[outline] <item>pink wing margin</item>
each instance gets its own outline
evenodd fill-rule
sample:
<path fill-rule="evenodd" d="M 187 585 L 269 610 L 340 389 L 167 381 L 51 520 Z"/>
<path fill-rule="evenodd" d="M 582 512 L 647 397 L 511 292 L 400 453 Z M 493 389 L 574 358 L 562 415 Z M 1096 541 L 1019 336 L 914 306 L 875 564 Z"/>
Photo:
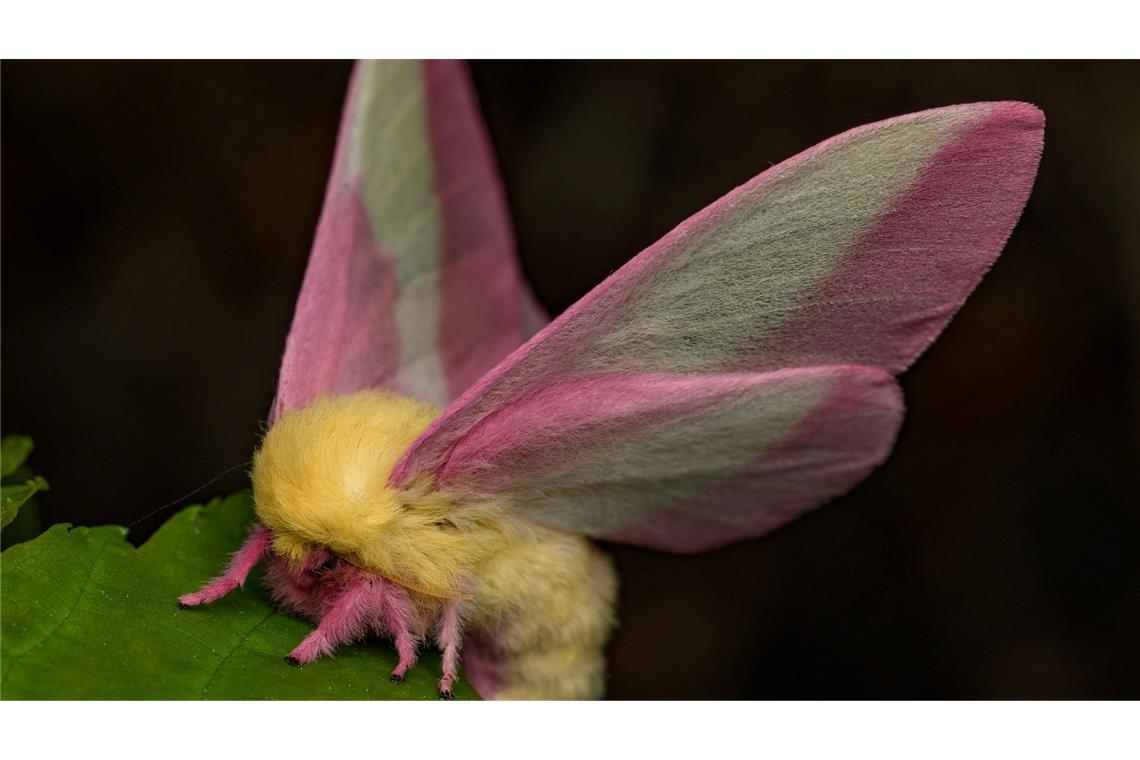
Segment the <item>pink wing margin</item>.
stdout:
<path fill-rule="evenodd" d="M 697 376 L 635 374 L 601 375 L 552 383 L 491 415 L 460 441 L 438 478 L 440 488 L 467 497 L 508 493 L 517 514 L 547 525 L 592 536 L 691 553 L 769 531 L 850 488 L 887 457 L 903 414 L 899 388 L 889 373 L 871 367 L 837 366 Z"/>
<path fill-rule="evenodd" d="M 693 551 L 764 533 L 851 487 L 889 453 L 903 408 L 893 379 L 933 341 L 1000 253 L 1028 198 L 1041 154 L 1044 116 L 1030 104 L 1003 102 L 961 105 L 913 114 L 850 130 L 772 168 L 694 215 L 610 277 L 465 392 L 408 451 L 391 474 L 397 488 L 428 477 L 447 489 L 479 496 L 508 495 L 538 521 L 591 535 L 675 551 Z M 624 483 L 623 467 L 641 460 L 635 450 L 658 451 L 697 428 L 705 430 L 688 449 L 695 488 L 639 478 L 637 465 Z M 754 449 L 722 466 L 724 447 L 697 445 L 718 441 L 717 434 L 744 434 L 722 410 L 736 409 L 744 396 L 757 427 L 779 418 L 780 436 L 747 441 Z M 700 415 L 677 410 L 678 389 L 709 400 Z M 829 383 L 789 395 L 787 371 L 793 379 L 828 377 Z M 633 418 L 621 411 L 628 393 L 642 400 Z M 607 483 L 592 475 L 603 461 L 611 463 Z M 737 381 L 750 388 L 717 393 Z M 560 419 L 558 430 L 541 420 Z"/>
<path fill-rule="evenodd" d="M 368 388 L 383 388 L 436 403 L 447 403 L 547 322 L 520 276 L 501 183 L 465 65 L 453 61 L 359 63 L 352 75 L 323 209 L 282 362 L 272 417 L 304 406 L 320 395 L 336 395 Z"/>

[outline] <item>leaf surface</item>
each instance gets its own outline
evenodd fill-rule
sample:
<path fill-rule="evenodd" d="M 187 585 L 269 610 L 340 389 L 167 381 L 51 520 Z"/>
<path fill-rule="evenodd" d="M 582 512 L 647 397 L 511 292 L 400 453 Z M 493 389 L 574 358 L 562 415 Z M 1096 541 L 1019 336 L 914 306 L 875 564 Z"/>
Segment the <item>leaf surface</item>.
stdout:
<path fill-rule="evenodd" d="M 32 439 L 26 436 L 16 435 L 10 435 L 4 437 L 0 443 L 0 477 L 5 478 L 12 474 L 23 464 L 34 447 Z"/>
<path fill-rule="evenodd" d="M 36 476 L 19 485 L 5 485 L 0 488 L 0 528 L 6 527 L 15 520 L 21 507 L 27 502 L 38 492 L 48 489 L 48 484 L 42 477 Z"/>
<path fill-rule="evenodd" d="M 438 655 L 428 647 L 403 684 L 389 684 L 388 674 L 397 661 L 391 645 L 381 640 L 338 648 L 335 658 L 326 658 L 297 670 L 282 659 L 312 628 L 308 622 L 276 610 L 256 580 L 206 608 L 179 610 L 176 597 L 196 588 L 221 569 L 229 554 L 241 544 L 252 518 L 251 495 L 242 493 L 179 512 L 138 550 L 129 544 L 121 527 L 74 528 L 60 523 L 33 540 L 5 550 L 0 558 L 3 583 L 0 648 L 0 698 L 15 699 L 436 699 L 441 668 Z M 467 682 L 458 683 L 455 698 L 477 698 Z"/>

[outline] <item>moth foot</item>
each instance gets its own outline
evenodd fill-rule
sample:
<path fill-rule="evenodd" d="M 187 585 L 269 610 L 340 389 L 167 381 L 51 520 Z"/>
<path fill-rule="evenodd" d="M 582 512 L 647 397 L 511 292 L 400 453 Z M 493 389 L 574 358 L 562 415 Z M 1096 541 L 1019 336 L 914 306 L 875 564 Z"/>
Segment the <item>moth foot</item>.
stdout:
<path fill-rule="evenodd" d="M 239 581 L 229 578 L 224 578 L 209 583 L 198 591 L 181 595 L 178 599 L 180 606 L 184 608 L 209 604 L 228 594 L 239 586 Z"/>
<path fill-rule="evenodd" d="M 393 684 L 399 684 L 404 683 L 405 679 L 403 675 L 395 673 L 390 675 L 389 682 Z"/>
<path fill-rule="evenodd" d="M 301 668 L 303 664 L 301 660 L 293 655 L 291 654 L 284 657 L 284 661 L 290 665 L 296 668 Z"/>
<path fill-rule="evenodd" d="M 450 688 L 446 689 L 441 688 L 439 692 L 439 700 L 445 700 L 450 701 L 454 699 L 453 693 Z"/>

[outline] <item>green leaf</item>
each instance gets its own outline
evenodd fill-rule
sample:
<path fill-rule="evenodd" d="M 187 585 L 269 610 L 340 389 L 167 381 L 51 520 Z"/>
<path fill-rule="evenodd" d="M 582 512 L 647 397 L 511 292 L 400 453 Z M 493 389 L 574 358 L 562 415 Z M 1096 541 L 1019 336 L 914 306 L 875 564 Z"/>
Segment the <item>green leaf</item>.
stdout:
<path fill-rule="evenodd" d="M 49 484 L 41 477 L 37 476 L 19 485 L 5 485 L 0 488 L 0 528 L 7 526 L 15 519 L 21 507 L 38 492 L 49 489 Z"/>
<path fill-rule="evenodd" d="M 16 435 L 10 435 L 4 437 L 0 443 L 0 477 L 7 477 L 16 471 L 24 462 L 34 447 L 32 439 L 26 436 Z"/>
<path fill-rule="evenodd" d="M 229 554 L 241 544 L 252 518 L 250 494 L 243 493 L 179 512 L 139 549 L 130 546 L 121 527 L 75 528 L 57 524 L 34 540 L 8 548 L 0 556 L 3 591 L 0 601 L 0 698 L 18 699 L 436 699 L 441 669 L 438 654 L 428 649 L 402 685 L 389 684 L 388 675 L 397 662 L 392 646 L 382 641 L 338 648 L 335 658 L 325 658 L 297 670 L 282 659 L 312 628 L 306 621 L 276 611 L 256 580 L 207 607 L 179 610 L 175 597 L 198 587 L 222 568 Z M 457 698 L 477 698 L 471 686 L 461 681 L 454 692 Z"/>
<path fill-rule="evenodd" d="M 28 436 L 10 435 L 0 440 L 0 527 L 3 531 L 0 541 L 6 546 L 30 538 L 39 533 L 40 522 L 36 502 L 32 499 L 36 493 L 48 489 L 48 483 L 42 478 L 34 476 L 26 463 L 28 456 L 35 446 Z"/>

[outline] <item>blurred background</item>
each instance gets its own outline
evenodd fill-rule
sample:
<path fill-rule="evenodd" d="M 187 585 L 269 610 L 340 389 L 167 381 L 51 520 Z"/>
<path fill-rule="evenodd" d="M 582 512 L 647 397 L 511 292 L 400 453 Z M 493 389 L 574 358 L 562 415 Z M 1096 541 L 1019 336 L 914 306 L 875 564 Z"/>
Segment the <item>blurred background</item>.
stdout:
<path fill-rule="evenodd" d="M 767 537 L 689 558 L 610 545 L 622 578 L 621 625 L 611 646 L 611 698 L 1140 698 L 1140 65 L 1134 62 L 751 61 L 747 62 L 481 62 L 473 63 L 474 78 L 503 174 L 525 272 L 545 306 L 556 314 L 678 222 L 763 169 L 851 126 L 929 107 L 990 99 L 1031 100 L 1048 115 L 1045 152 L 1034 195 L 1002 258 L 935 346 L 901 379 L 909 411 L 893 458 L 847 496 Z M 2 72 L 1 429 L 35 437 L 32 466 L 53 484 L 40 501 L 45 522 L 127 524 L 250 456 L 272 399 L 277 368 L 322 200 L 350 64 L 344 62 L 5 62 Z M 197 500 L 245 487 L 240 469 L 209 487 Z M 171 511 L 134 525 L 130 539 L 141 543 Z"/>

